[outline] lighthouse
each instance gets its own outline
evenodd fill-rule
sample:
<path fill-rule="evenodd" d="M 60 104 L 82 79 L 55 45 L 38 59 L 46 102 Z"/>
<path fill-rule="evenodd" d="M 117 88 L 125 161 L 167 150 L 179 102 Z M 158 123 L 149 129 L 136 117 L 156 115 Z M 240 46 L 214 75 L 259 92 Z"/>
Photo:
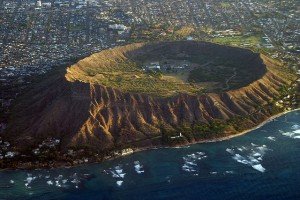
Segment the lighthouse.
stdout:
<path fill-rule="evenodd" d="M 41 0 L 38 0 L 36 3 L 37 8 L 38 7 L 42 7 L 42 3 Z"/>

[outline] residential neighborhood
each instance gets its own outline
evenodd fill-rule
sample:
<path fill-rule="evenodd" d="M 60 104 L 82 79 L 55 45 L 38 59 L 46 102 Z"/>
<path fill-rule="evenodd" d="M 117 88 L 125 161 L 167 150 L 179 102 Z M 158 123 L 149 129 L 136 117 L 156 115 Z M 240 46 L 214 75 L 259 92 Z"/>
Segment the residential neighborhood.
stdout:
<path fill-rule="evenodd" d="M 20 93 L 30 86 L 36 76 L 40 76 L 57 67 L 70 65 L 81 58 L 104 49 L 134 42 L 142 42 L 154 40 L 201 40 L 242 47 L 270 54 L 274 58 L 286 63 L 294 70 L 299 69 L 300 57 L 300 22 L 299 4 L 298 0 L 284 1 L 270 1 L 248 0 L 237 1 L 179 0 L 157 1 L 153 0 L 39 0 L 0 0 L 0 81 L 1 85 L 0 100 L 0 123 L 5 125 L 5 117 L 9 111 L 11 105 Z M 161 65 L 151 65 L 146 68 L 157 68 Z M 2 125 L 0 131 L 6 126 Z"/>
<path fill-rule="evenodd" d="M 95 200 L 160 200 L 165 199 L 246 200 L 287 200 L 300 199 L 300 31 L 300 0 L 0 0 L 0 200 L 26 199 L 53 200 L 80 199 Z"/>

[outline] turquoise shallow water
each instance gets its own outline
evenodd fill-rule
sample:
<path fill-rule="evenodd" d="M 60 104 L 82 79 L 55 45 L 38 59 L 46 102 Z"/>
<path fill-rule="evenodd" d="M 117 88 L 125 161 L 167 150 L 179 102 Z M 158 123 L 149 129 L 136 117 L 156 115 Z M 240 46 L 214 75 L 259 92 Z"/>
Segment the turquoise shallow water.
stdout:
<path fill-rule="evenodd" d="M 247 134 L 230 140 L 213 143 L 197 144 L 181 148 L 171 148 L 151 150 L 133 154 L 129 156 L 98 164 L 92 164 L 66 169 L 39 170 L 27 171 L 6 171 L 0 172 L 0 199 L 113 199 L 229 199 L 300 199 L 300 111 L 294 111 L 272 121 L 262 127 Z"/>

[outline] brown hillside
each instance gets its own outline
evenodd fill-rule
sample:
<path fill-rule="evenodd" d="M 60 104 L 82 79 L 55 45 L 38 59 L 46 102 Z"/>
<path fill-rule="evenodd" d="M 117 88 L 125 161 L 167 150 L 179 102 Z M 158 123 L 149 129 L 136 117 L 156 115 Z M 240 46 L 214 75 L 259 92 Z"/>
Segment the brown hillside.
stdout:
<path fill-rule="evenodd" d="M 73 146 L 88 147 L 102 151 L 116 148 L 120 146 L 145 146 L 158 145 L 162 143 L 162 129 L 167 129 L 174 133 L 182 127 L 198 124 L 208 124 L 217 120 L 226 123 L 232 119 L 241 118 L 245 127 L 249 128 L 266 119 L 273 114 L 267 107 L 272 99 L 279 96 L 279 89 L 284 85 L 289 84 L 291 80 L 285 76 L 277 76 L 278 72 L 282 68 L 266 57 L 243 49 L 221 46 L 208 43 L 182 42 L 179 46 L 171 43 L 147 44 L 135 44 L 104 51 L 93 55 L 68 68 L 67 73 L 60 73 L 53 75 L 22 97 L 15 109 L 8 128 L 5 134 L 13 143 L 23 147 L 37 144 L 44 139 L 50 137 L 60 138 L 63 143 L 62 148 Z M 245 65 L 254 67 L 251 82 L 236 89 L 218 93 L 206 93 L 198 95 L 183 93 L 167 97 L 159 97 L 143 93 L 126 92 L 119 89 L 102 85 L 95 81 L 87 74 L 88 70 L 97 72 L 99 68 L 110 68 L 116 67 L 118 63 L 128 60 L 144 59 L 143 55 L 159 56 L 163 52 L 173 53 L 178 48 L 184 48 L 187 54 L 195 52 L 195 47 L 199 48 L 196 52 L 217 52 L 216 54 L 234 57 L 236 59 L 245 59 Z M 232 125 L 227 127 L 221 135 L 234 134 L 240 131 Z M 206 139 L 193 135 L 191 136 L 184 132 L 186 142 L 192 142 L 197 140 Z"/>

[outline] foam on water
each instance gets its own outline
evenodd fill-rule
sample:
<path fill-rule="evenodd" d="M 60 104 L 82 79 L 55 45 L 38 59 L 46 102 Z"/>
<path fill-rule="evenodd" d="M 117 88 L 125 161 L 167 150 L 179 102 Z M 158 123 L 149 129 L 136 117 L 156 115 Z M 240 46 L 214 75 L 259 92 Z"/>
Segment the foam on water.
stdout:
<path fill-rule="evenodd" d="M 260 162 L 263 160 L 263 157 L 267 151 L 271 149 L 268 149 L 266 145 L 262 145 L 260 146 L 256 144 L 252 143 L 251 142 L 251 146 L 252 148 L 241 147 L 231 148 L 227 148 L 226 151 L 231 154 L 233 159 L 240 163 L 250 166 L 254 169 L 261 172 L 265 172 L 266 169 L 262 166 Z M 236 151 L 239 151 L 239 153 L 236 153 Z"/>
<path fill-rule="evenodd" d="M 292 126 L 291 129 L 295 130 L 300 129 L 300 125 L 296 124 Z"/>
<path fill-rule="evenodd" d="M 76 173 L 73 174 L 69 176 L 70 180 L 62 175 L 55 176 L 51 181 L 50 176 L 45 176 L 44 178 L 46 181 L 47 185 L 52 186 L 54 186 L 60 188 L 68 188 L 72 186 L 73 184 L 73 187 L 78 188 L 81 183 L 81 179 L 84 179 L 84 177 L 83 175 L 79 175 Z M 71 184 L 66 184 L 69 182 Z"/>
<path fill-rule="evenodd" d="M 242 152 L 243 150 L 243 148 L 237 148 L 238 150 Z"/>
<path fill-rule="evenodd" d="M 71 181 L 70 182 L 74 184 L 76 189 L 79 188 L 79 185 L 81 182 L 77 173 L 75 173 L 71 176 L 70 177 Z"/>
<path fill-rule="evenodd" d="M 298 134 L 300 134 L 300 129 L 296 129 L 298 130 L 293 131 L 293 133 Z"/>
<path fill-rule="evenodd" d="M 31 188 L 35 189 L 35 187 L 39 186 L 38 182 L 42 182 L 46 185 L 49 186 L 53 186 L 59 188 L 66 188 L 73 187 L 78 188 L 82 184 L 82 180 L 84 180 L 90 178 L 89 174 L 81 174 L 74 173 L 70 175 L 62 174 L 57 175 L 53 175 L 53 179 L 49 174 L 39 172 L 38 174 L 33 171 L 31 172 L 33 173 L 27 173 L 23 179 L 25 187 L 28 189 L 32 189 Z M 15 180 L 11 179 L 10 178 L 9 182 L 11 185 L 15 184 Z"/>
<path fill-rule="evenodd" d="M 276 138 L 272 136 L 269 136 L 266 138 L 272 141 L 276 141 Z"/>
<path fill-rule="evenodd" d="M 252 156 L 248 156 L 248 158 L 250 161 L 250 163 L 259 163 L 259 161 L 255 158 Z"/>
<path fill-rule="evenodd" d="M 65 184 L 68 182 L 68 179 L 64 178 L 64 176 L 63 175 L 59 175 L 53 179 L 56 181 L 54 181 L 56 187 L 67 187 L 69 186 Z M 77 174 L 74 174 L 70 177 L 74 179 L 70 182 L 73 183 L 75 184 L 75 187 L 78 186 L 79 182 L 80 184 L 79 176 L 78 178 Z M 52 184 L 53 186 L 53 181 L 50 180 L 49 183 L 52 183 L 51 186 Z"/>
<path fill-rule="evenodd" d="M 135 171 L 139 174 L 144 173 L 143 167 L 140 163 L 139 161 L 134 161 L 134 165 Z"/>
<path fill-rule="evenodd" d="M 250 144 L 254 147 L 259 146 L 253 143 Z"/>
<path fill-rule="evenodd" d="M 127 173 L 123 173 L 123 168 L 122 170 L 121 165 L 116 165 L 118 166 L 114 167 L 114 169 L 111 169 L 110 172 L 113 178 L 124 178 L 126 174 Z"/>
<path fill-rule="evenodd" d="M 235 154 L 233 157 L 233 159 L 240 163 L 248 165 L 246 164 L 250 164 L 251 163 L 247 160 L 245 159 L 247 158 L 245 158 L 239 154 Z"/>
<path fill-rule="evenodd" d="M 53 181 L 49 180 L 47 182 L 48 185 L 53 185 Z"/>
<path fill-rule="evenodd" d="M 256 157 L 260 157 L 262 155 L 260 153 L 256 152 L 254 152 L 252 156 Z"/>
<path fill-rule="evenodd" d="M 242 146 L 243 151 L 244 150 L 248 150 L 248 148 L 244 146 Z"/>
<path fill-rule="evenodd" d="M 121 179 L 120 181 L 116 181 L 116 183 L 119 187 L 120 186 L 124 183 L 123 182 Z"/>
<path fill-rule="evenodd" d="M 103 171 L 107 174 L 111 174 L 112 177 L 116 179 L 117 179 L 116 182 L 117 186 L 119 186 L 120 187 L 123 183 L 125 181 L 121 180 L 124 179 L 126 174 L 126 172 L 125 174 L 121 164 L 118 165 L 113 168 L 108 169 L 110 170 L 105 170 Z M 136 170 L 142 171 L 141 169 L 142 167 L 139 162 L 140 161 L 135 161 L 134 163 L 136 164 L 135 167 Z M 127 163 L 126 165 L 128 165 Z M 110 173 L 107 173 L 108 172 Z"/>
<path fill-rule="evenodd" d="M 280 130 L 278 131 L 284 136 L 291 137 L 289 138 L 296 139 L 300 139 L 300 126 L 299 124 L 295 124 L 290 127 L 291 130 L 289 131 L 285 131 L 287 132 Z"/>
<path fill-rule="evenodd" d="M 257 165 L 252 165 L 253 168 L 261 172 L 265 172 L 265 168 L 260 164 L 255 164 Z"/>
<path fill-rule="evenodd" d="M 289 131 L 285 132 L 281 130 L 279 130 L 280 133 L 284 136 L 285 136 L 295 139 L 300 139 L 300 129 L 297 129 L 293 131 Z"/>
<path fill-rule="evenodd" d="M 27 178 L 23 181 L 25 181 L 25 187 L 30 188 L 31 188 L 30 184 L 37 178 L 36 176 L 32 176 L 32 174 L 27 174 Z"/>
<path fill-rule="evenodd" d="M 137 198 L 154 199 L 156 194 L 160 197 L 171 198 L 177 194 L 186 199 L 221 199 L 223 194 L 233 187 L 237 187 L 228 194 L 228 199 L 239 199 L 241 194 L 255 192 L 256 198 L 268 196 L 272 199 L 282 199 L 292 197 L 288 195 L 300 195 L 297 185 L 299 178 L 297 171 L 299 171 L 299 161 L 297 156 L 288 156 L 294 153 L 298 153 L 297 139 L 292 139 L 277 132 L 279 126 L 283 133 L 288 132 L 294 138 L 300 137 L 300 123 L 290 122 L 299 120 L 299 115 L 292 119 L 288 119 L 286 123 L 280 123 L 266 128 L 265 133 L 258 131 L 248 135 L 226 141 L 209 144 L 194 145 L 188 149 L 161 149 L 145 153 L 150 157 L 145 158 L 144 153 L 118 159 L 101 164 L 94 164 L 67 169 L 62 168 L 47 170 L 39 170 L 4 172 L 0 175 L 0 197 L 7 199 L 17 199 L 21 196 L 31 198 L 28 193 L 33 192 L 33 199 L 52 197 L 59 199 L 72 199 L 76 198 L 97 199 L 103 199 L 110 195 L 111 191 L 118 193 L 114 196 L 123 199 L 130 197 Z M 97 180 L 86 183 L 89 179 L 84 174 L 85 172 L 94 173 Z M 218 192 L 214 194 L 216 190 L 216 183 L 222 180 L 218 188 Z M 281 161 L 276 158 L 285 159 L 283 165 L 278 165 Z M 138 190 L 132 190 L 136 184 L 140 185 Z M 145 171 L 144 174 L 139 175 L 137 171 Z M 262 190 L 255 190 L 259 184 Z M 64 189 L 64 185 L 68 185 L 68 190 Z M 112 177 L 112 170 L 117 177 Z M 205 159 L 205 155 L 209 155 L 209 159 Z M 80 188 L 80 192 L 73 190 Z M 117 162 L 123 162 L 119 166 Z M 151 194 L 147 197 L 146 192 Z M 274 148 L 274 152 L 270 151 Z M 203 149 L 206 153 L 202 153 Z M 287 170 L 285 166 L 289 166 Z"/>
<path fill-rule="evenodd" d="M 234 154 L 234 150 L 230 148 L 227 148 L 226 151 L 231 154 Z"/>
<path fill-rule="evenodd" d="M 60 185 L 59 181 L 55 181 L 55 186 L 60 187 L 61 187 L 61 183 Z"/>
<path fill-rule="evenodd" d="M 196 170 L 192 167 L 186 164 L 185 164 L 182 166 L 182 170 L 188 172 L 195 172 Z"/>
<path fill-rule="evenodd" d="M 204 152 L 197 152 L 195 153 L 189 154 L 183 157 L 184 163 L 182 166 L 182 170 L 188 172 L 196 172 L 196 167 L 198 166 L 196 162 L 198 160 L 199 160 L 203 159 L 207 157 Z"/>

